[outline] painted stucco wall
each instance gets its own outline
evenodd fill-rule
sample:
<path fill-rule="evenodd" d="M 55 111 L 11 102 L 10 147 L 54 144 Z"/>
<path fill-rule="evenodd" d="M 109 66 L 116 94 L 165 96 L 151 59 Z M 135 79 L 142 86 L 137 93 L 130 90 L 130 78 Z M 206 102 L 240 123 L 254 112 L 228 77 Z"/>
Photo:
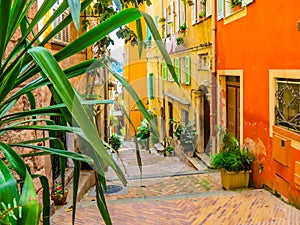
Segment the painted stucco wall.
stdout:
<path fill-rule="evenodd" d="M 274 152 L 278 146 L 278 141 L 273 137 L 276 132 L 282 138 L 286 138 L 287 141 L 295 141 L 295 137 L 299 138 L 298 134 L 293 137 L 286 135 L 285 131 L 278 130 L 274 132 L 273 128 L 274 122 L 274 113 L 273 115 L 275 93 L 274 92 L 274 76 L 271 75 L 271 70 L 277 70 L 281 77 L 285 77 L 285 71 L 294 70 L 300 72 L 299 62 L 300 58 L 300 33 L 297 29 L 297 23 L 300 19 L 298 9 L 300 6 L 300 2 L 295 2 L 287 1 L 283 3 L 275 2 L 270 0 L 260 1 L 257 0 L 238 12 L 217 22 L 217 69 L 220 76 L 227 75 L 224 71 L 229 70 L 241 70 L 243 75 L 243 94 L 241 91 L 241 96 L 243 103 L 243 120 L 241 125 L 243 128 L 243 141 L 249 148 L 257 154 L 257 160 L 254 165 L 253 184 L 259 187 L 265 184 L 287 197 L 291 195 L 299 197 L 300 193 L 295 187 L 294 180 L 295 163 L 300 159 L 300 148 L 296 149 L 287 144 L 286 150 L 291 152 L 287 155 L 289 162 L 289 167 L 285 166 L 274 159 Z M 293 78 L 300 78 L 300 73 Z"/>

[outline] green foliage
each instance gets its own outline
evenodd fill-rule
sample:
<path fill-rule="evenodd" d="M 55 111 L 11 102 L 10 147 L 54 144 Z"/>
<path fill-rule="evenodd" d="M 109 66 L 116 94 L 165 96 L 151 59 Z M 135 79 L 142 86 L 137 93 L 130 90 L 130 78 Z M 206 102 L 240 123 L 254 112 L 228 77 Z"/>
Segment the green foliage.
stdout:
<path fill-rule="evenodd" d="M 166 62 L 171 65 L 171 61 L 162 43 L 154 22 L 151 17 L 135 8 L 121 9 L 119 0 L 114 0 L 119 11 L 77 38 L 53 55 L 43 46 L 73 21 L 77 29 L 80 14 L 89 6 L 92 0 L 77 0 L 64 1 L 50 18 L 46 16 L 57 0 L 50 0 L 44 1 L 36 13 L 30 19 L 28 18 L 29 10 L 38 1 L 14 0 L 0 0 L 0 56 L 1 60 L 0 69 L 0 140 L 4 139 L 10 130 L 25 132 L 31 130 L 44 132 L 44 138 L 35 137 L 21 142 L 7 143 L 0 142 L 0 151 L 6 156 L 0 160 L 0 201 L 7 207 L 15 198 L 18 206 L 22 207 L 22 214 L 21 218 L 14 212 L 17 222 L 13 216 L 6 217 L 11 224 L 35 225 L 39 223 L 41 210 L 43 213 L 43 225 L 49 224 L 50 204 L 49 186 L 47 178 L 36 174 L 32 175 L 25 164 L 22 156 L 16 152 L 16 148 L 25 148 L 33 150 L 25 156 L 32 157 L 38 157 L 42 155 L 59 155 L 62 166 L 67 158 L 73 159 L 75 167 L 74 171 L 73 216 L 73 225 L 76 211 L 76 199 L 78 187 L 80 166 L 79 161 L 89 163 L 97 172 L 97 205 L 106 223 L 111 224 L 104 196 L 102 191 L 106 186 L 104 175 L 104 164 L 108 164 L 116 173 L 125 186 L 127 181 L 122 171 L 107 152 L 95 126 L 89 106 L 97 104 L 107 104 L 94 101 L 84 101 L 68 80 L 99 67 L 107 68 L 105 63 L 99 63 L 94 67 L 95 58 L 77 64 L 63 70 L 58 63 L 63 60 L 72 57 L 78 52 L 82 51 L 99 41 L 104 40 L 111 44 L 107 38 L 111 31 L 144 17 L 149 28 Z M 76 133 L 85 143 L 87 150 L 81 153 L 67 151 L 61 141 L 54 135 L 55 131 Z M 34 93 L 39 93 L 41 89 L 51 92 L 56 104 L 38 108 Z M 133 89 L 125 79 L 113 73 L 135 100 L 140 110 L 149 121 L 150 117 Z M 33 178 L 39 178 L 43 187 L 43 211 L 38 202 L 33 182 Z M 31 107 L 25 111 L 15 111 L 14 105 L 23 97 L 28 99 Z M 56 17 L 60 16 L 65 10 L 70 10 L 71 14 L 67 16 L 54 28 L 49 33 L 44 31 L 49 30 Z M 70 125 L 56 124 L 47 116 L 59 116 Z M 43 25 L 36 34 L 33 30 L 44 17 Z M 177 79 L 173 66 L 167 66 L 175 80 Z M 17 30 L 21 30 L 21 35 L 16 40 L 14 36 Z M 17 179 L 12 175 L 11 169 L 15 171 Z M 15 46 L 9 45 L 12 38 Z M 2 212 L 11 211 L 1 208 Z M 62 169 L 61 174 L 64 178 L 64 170 Z M 138 32 L 138 38 L 143 40 Z M 149 5 L 149 0 L 145 1 Z M 138 1 L 139 4 L 144 1 Z M 47 141 L 50 145 L 45 144 Z"/>
<path fill-rule="evenodd" d="M 182 130 L 180 136 L 180 140 L 183 145 L 190 145 L 195 146 L 196 141 L 198 137 L 198 135 L 197 131 L 195 127 L 196 126 L 191 123 L 186 124 L 188 125 L 182 126 Z"/>
<path fill-rule="evenodd" d="M 174 147 L 172 145 L 172 138 L 170 137 L 165 137 L 161 143 L 163 145 L 164 149 L 164 153 L 173 153 L 174 151 Z"/>
<path fill-rule="evenodd" d="M 173 133 L 177 139 L 178 140 L 180 140 L 181 132 L 182 134 L 183 127 L 180 122 L 176 121 L 172 119 L 170 119 L 169 122 L 169 124 L 174 126 L 174 131 Z"/>
<path fill-rule="evenodd" d="M 55 184 L 54 189 L 52 194 L 56 195 L 60 198 L 61 198 L 63 197 L 65 192 L 67 192 L 67 189 L 63 187 L 62 182 L 60 181 L 56 181 Z"/>
<path fill-rule="evenodd" d="M 177 37 L 176 40 L 177 45 L 181 45 L 184 44 L 184 38 L 182 37 Z"/>
<path fill-rule="evenodd" d="M 184 24 L 180 25 L 179 29 L 180 27 L 180 30 L 185 31 L 187 28 L 186 23 L 182 23 Z"/>
<path fill-rule="evenodd" d="M 236 6 L 241 5 L 242 4 L 242 0 L 231 0 L 230 3 L 230 7 L 233 8 Z"/>
<path fill-rule="evenodd" d="M 121 146 L 122 143 L 119 137 L 116 133 L 113 133 L 110 138 L 109 141 L 109 143 L 114 150 L 118 151 L 118 150 Z"/>
<path fill-rule="evenodd" d="M 139 140 L 143 140 L 149 138 L 150 136 L 150 127 L 149 123 L 145 118 L 141 123 L 139 127 L 137 128 L 138 130 L 137 137 Z"/>
<path fill-rule="evenodd" d="M 218 169 L 225 169 L 228 171 L 245 171 L 250 170 L 253 162 L 255 158 L 253 154 L 249 152 L 247 148 L 240 148 L 238 140 L 228 133 L 227 132 L 224 136 L 222 145 L 219 152 L 213 156 L 211 164 L 213 168 Z"/>
<path fill-rule="evenodd" d="M 7 205 L 3 202 L 0 203 L 0 225 L 4 225 L 11 224 L 11 220 L 17 221 L 19 217 L 20 220 L 22 216 L 22 206 L 17 205 L 17 202 L 15 197 L 12 204 L 8 203 Z"/>
<path fill-rule="evenodd" d="M 206 11 L 201 11 L 203 12 L 199 13 L 199 18 L 202 18 L 206 16 Z"/>

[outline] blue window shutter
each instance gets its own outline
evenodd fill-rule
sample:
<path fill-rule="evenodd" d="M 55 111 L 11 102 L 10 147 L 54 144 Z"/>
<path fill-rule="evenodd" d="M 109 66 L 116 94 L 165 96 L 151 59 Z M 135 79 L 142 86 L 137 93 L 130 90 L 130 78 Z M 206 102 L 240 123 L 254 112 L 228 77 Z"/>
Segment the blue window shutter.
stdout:
<path fill-rule="evenodd" d="M 180 69 L 180 60 L 181 59 L 177 58 L 175 60 L 175 70 L 179 84 L 180 82 L 181 75 L 180 72 L 181 72 Z"/>
<path fill-rule="evenodd" d="M 167 80 L 168 76 L 168 70 L 167 65 L 165 61 L 163 61 L 162 64 L 162 78 L 163 80 Z"/>
<path fill-rule="evenodd" d="M 225 0 L 218 0 L 217 3 L 218 16 L 218 20 L 222 20 L 220 19 L 224 18 L 224 17 L 225 11 L 224 13 L 225 3 L 224 5 L 225 1 L 224 3 Z"/>
<path fill-rule="evenodd" d="M 153 73 L 149 73 L 151 74 L 148 74 L 148 95 L 149 99 L 154 99 L 154 86 L 153 77 Z"/>
<path fill-rule="evenodd" d="M 191 61 L 190 56 L 186 56 L 185 60 L 186 64 L 186 84 L 189 85 L 191 84 Z"/>

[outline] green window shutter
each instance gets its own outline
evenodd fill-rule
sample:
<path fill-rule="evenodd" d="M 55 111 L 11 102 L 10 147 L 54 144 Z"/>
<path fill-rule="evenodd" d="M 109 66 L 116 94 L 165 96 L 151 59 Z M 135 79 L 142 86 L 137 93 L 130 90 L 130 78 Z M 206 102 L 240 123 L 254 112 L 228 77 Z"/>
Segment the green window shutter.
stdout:
<path fill-rule="evenodd" d="M 186 64 L 186 84 L 189 85 L 191 84 L 191 61 L 190 56 L 186 56 L 185 60 Z"/>
<path fill-rule="evenodd" d="M 165 61 L 163 61 L 162 64 L 162 78 L 163 80 L 167 80 L 168 76 L 168 70 L 167 65 Z"/>
<path fill-rule="evenodd" d="M 169 81 L 174 81 L 172 74 L 168 71 L 169 77 Z M 172 59 L 172 65 L 174 68 L 175 71 L 175 59 Z"/>
<path fill-rule="evenodd" d="M 175 60 L 175 70 L 179 84 L 180 82 L 181 75 L 180 72 L 181 72 L 180 69 L 180 60 L 181 59 L 177 58 Z"/>
<path fill-rule="evenodd" d="M 226 0 L 217 0 L 217 4 L 218 16 L 218 20 L 222 20 L 220 19 L 224 18 L 224 17 L 225 11 L 224 13 L 225 3 L 224 5 L 225 1 Z"/>
<path fill-rule="evenodd" d="M 150 99 L 154 99 L 154 86 L 153 77 L 153 73 L 149 73 L 151 74 L 148 74 L 148 98 Z"/>
<path fill-rule="evenodd" d="M 255 1 L 253 0 L 242 0 L 242 5 L 243 7 Z"/>

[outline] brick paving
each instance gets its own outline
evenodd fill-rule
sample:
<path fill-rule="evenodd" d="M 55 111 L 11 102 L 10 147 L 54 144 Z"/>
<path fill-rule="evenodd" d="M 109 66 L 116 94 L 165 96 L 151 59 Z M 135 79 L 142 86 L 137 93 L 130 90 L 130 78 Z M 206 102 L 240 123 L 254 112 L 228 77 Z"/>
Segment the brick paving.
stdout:
<path fill-rule="evenodd" d="M 143 179 L 138 179 L 139 173 L 135 171 L 137 168 L 132 161 L 135 157 L 131 149 L 123 150 L 124 163 L 128 168 L 129 174 L 127 187 L 116 193 L 107 195 L 106 197 L 109 210 L 113 224 L 118 225 L 137 225 L 144 224 L 189 225 L 208 224 L 219 225 L 266 224 L 270 224 L 274 225 L 281 224 L 300 224 L 300 211 L 277 198 L 265 190 L 259 189 L 248 189 L 237 191 L 224 191 L 221 187 L 219 173 L 215 171 L 204 170 L 199 173 L 192 168 L 183 164 L 175 157 L 167 157 L 167 159 L 163 159 L 159 156 L 143 152 L 142 155 L 145 164 Z M 80 225 L 93 225 L 104 224 L 98 210 L 95 202 L 94 189 L 78 204 L 75 224 Z M 51 219 L 51 225 L 70 225 L 72 212 L 66 212 L 67 205 L 56 212 L 56 213 Z M 116 179 L 112 172 L 107 171 L 108 185 L 116 185 L 123 186 Z"/>

